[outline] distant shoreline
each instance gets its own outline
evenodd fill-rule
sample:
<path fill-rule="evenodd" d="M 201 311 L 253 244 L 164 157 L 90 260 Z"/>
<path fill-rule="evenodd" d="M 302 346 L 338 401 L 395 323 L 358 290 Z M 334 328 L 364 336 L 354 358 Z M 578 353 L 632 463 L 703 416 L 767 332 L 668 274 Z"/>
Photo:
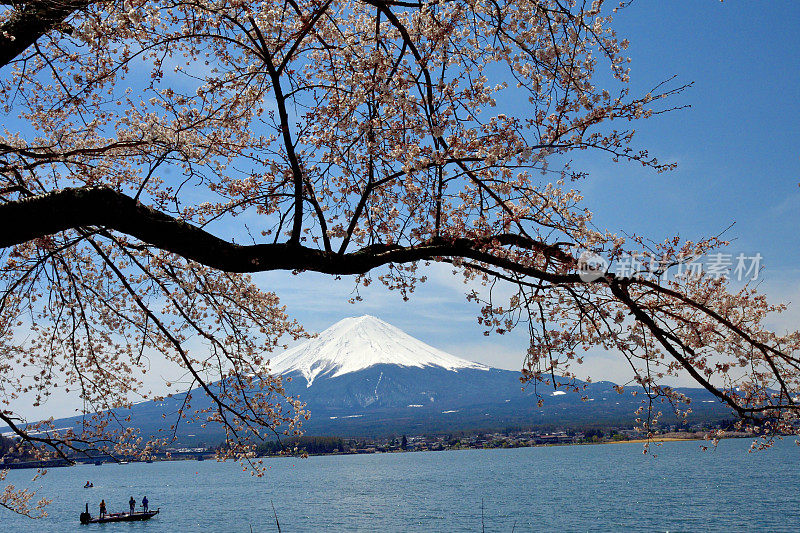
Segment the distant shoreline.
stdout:
<path fill-rule="evenodd" d="M 333 456 L 379 454 L 429 452 L 471 450 L 487 450 L 546 447 L 575 446 L 617 444 L 625 443 L 636 444 L 693 441 L 710 441 L 703 436 L 689 433 L 684 436 L 657 436 L 649 439 L 643 438 L 620 440 L 604 440 L 595 442 L 545 443 L 513 446 L 481 447 L 455 446 L 432 449 L 403 449 L 385 450 L 371 449 L 355 451 L 308 453 L 307 456 Z M 85 460 L 76 460 L 74 464 L 69 464 L 65 459 L 45 461 L 22 461 L 14 463 L 0 463 L 0 470 L 7 469 L 26 469 L 64 467 L 94 464 Z M 149 461 L 138 461 L 134 459 L 129 460 L 133 463 L 187 461 L 213 459 L 213 451 L 206 451 L 180 456 L 174 455 L 168 458 L 155 458 Z M 757 438 L 756 435 L 730 432 L 729 434 L 720 437 L 720 439 Z M 261 459 L 298 457 L 302 454 L 265 454 L 257 457 Z M 120 464 L 115 461 L 102 461 L 102 464 Z"/>
<path fill-rule="evenodd" d="M 621 440 L 606 440 L 595 442 L 549 443 L 536 444 L 508 447 L 457 447 L 437 449 L 416 449 L 381 451 L 337 452 L 317 453 L 308 453 L 307 456 L 329 456 L 352 455 L 381 454 L 426 452 L 453 451 L 474 450 L 487 450 L 546 447 L 579 446 L 586 446 L 629 443 L 636 444 L 673 442 L 686 442 L 697 441 L 712 442 L 702 436 L 693 435 L 684 437 L 656 437 L 649 439 L 645 438 Z M 738 433 L 722 436 L 719 440 L 750 438 L 756 438 L 758 436 Z M 259 456 L 259 458 L 299 457 L 299 454 L 270 454 Z"/>
<path fill-rule="evenodd" d="M 599 444 L 636 443 L 661 442 L 693 441 L 705 441 L 709 440 L 702 437 L 656 437 L 649 439 L 644 438 L 638 439 L 633 439 L 622 441 L 606 441 Z M 744 436 L 728 436 L 730 437 L 723 437 L 727 439 L 742 438 L 747 438 Z"/>

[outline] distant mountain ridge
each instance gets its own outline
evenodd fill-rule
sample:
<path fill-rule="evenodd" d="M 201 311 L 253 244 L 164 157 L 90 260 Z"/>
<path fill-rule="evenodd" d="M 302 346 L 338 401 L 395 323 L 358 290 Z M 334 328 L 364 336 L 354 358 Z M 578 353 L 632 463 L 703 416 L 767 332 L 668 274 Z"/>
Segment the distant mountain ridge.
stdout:
<path fill-rule="evenodd" d="M 618 395 L 612 382 L 574 383 L 580 393 L 541 384 L 521 385 L 519 372 L 498 369 L 459 358 L 432 347 L 374 316 L 362 316 L 343 319 L 313 338 L 272 358 L 270 364 L 273 373 L 286 376 L 286 393 L 304 401 L 312 417 L 302 425 L 306 434 L 351 437 L 375 437 L 404 434 L 443 433 L 523 427 L 551 427 L 632 426 L 642 399 L 627 393 Z M 130 415 L 130 426 L 139 428 L 144 435 L 152 435 L 167 428 L 183 403 L 186 394 L 178 394 L 160 401 L 135 404 L 130 411 L 118 413 L 120 419 Z M 730 411 L 703 389 L 679 388 L 680 392 L 693 399 L 690 423 L 731 418 Z M 181 445 L 218 444 L 223 438 L 222 428 L 211 423 L 180 426 L 176 434 Z M 201 390 L 193 390 L 192 408 L 206 408 L 211 402 Z M 678 421 L 665 404 L 662 423 L 670 424 Z M 56 421 L 57 428 L 77 424 L 79 418 Z"/>
<path fill-rule="evenodd" d="M 498 369 L 456 357 L 428 345 L 378 318 L 367 315 L 343 319 L 311 339 L 273 358 L 271 364 L 272 371 L 293 379 L 286 385 L 287 392 L 305 401 L 312 418 L 304 424 L 307 433 L 348 436 L 377 436 L 394 433 L 435 432 L 526 426 L 631 425 L 635 418 L 634 412 L 641 404 L 641 398 L 617 394 L 612 382 L 574 383 L 582 391 L 578 393 L 539 384 L 522 385 L 519 372 Z M 697 420 L 727 418 L 729 413 L 704 389 L 679 389 L 695 400 L 693 410 Z M 537 403 L 541 397 L 546 402 L 542 407 Z M 666 413 L 664 422 L 675 418 Z"/>

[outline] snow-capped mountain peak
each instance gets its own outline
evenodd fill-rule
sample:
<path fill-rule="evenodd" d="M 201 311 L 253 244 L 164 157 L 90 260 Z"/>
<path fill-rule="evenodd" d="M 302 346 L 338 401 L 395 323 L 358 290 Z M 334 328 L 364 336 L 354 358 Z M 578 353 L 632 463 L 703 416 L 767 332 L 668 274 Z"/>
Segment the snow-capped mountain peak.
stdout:
<path fill-rule="evenodd" d="M 310 387 L 317 376 L 325 375 L 334 377 L 361 370 L 379 364 L 391 364 L 406 367 L 438 367 L 453 371 L 463 368 L 489 370 L 487 366 L 459 358 L 432 347 L 412 337 L 401 330 L 373 316 L 366 315 L 359 317 L 344 318 L 315 337 L 273 358 L 270 365 L 272 372 L 282 374 L 298 371 L 305 377 Z"/>

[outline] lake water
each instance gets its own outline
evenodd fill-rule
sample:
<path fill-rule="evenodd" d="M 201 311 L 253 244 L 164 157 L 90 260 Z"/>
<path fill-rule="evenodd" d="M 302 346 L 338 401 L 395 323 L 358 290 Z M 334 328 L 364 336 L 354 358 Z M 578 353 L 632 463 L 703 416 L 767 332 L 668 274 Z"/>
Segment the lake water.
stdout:
<path fill-rule="evenodd" d="M 283 532 L 335 531 L 476 532 L 568 531 L 746 531 L 799 531 L 800 523 L 800 448 L 791 440 L 780 442 L 771 450 L 748 454 L 749 440 L 726 440 L 714 451 L 700 452 L 698 442 L 673 442 L 654 449 L 658 457 L 643 456 L 641 444 L 621 444 L 387 454 L 267 459 L 268 474 L 254 479 L 235 464 L 204 461 L 91 465 L 52 469 L 36 483 L 41 494 L 54 499 L 47 518 L 31 522 L 0 508 L 0 531 L 63 532 L 222 532 L 277 531 L 272 509 L 273 502 Z M 124 511 L 131 495 L 139 502 L 147 494 L 151 508 L 161 507 L 162 513 L 149 522 L 80 526 L 78 516 L 87 501 L 94 516 L 102 497 L 109 505 L 109 512 Z M 29 484 L 32 471 L 11 471 L 7 480 L 21 486 Z M 93 480 L 94 489 L 82 489 L 85 480 Z"/>

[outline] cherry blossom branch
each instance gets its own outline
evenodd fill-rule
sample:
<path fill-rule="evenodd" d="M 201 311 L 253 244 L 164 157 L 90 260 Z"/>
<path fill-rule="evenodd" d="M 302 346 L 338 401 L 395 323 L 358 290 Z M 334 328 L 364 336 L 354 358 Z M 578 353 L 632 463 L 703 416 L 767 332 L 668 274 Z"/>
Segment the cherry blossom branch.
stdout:
<path fill-rule="evenodd" d="M 143 242 L 213 268 L 229 272 L 255 272 L 279 269 L 303 269 L 335 274 L 361 274 L 383 264 L 429 259 L 436 256 L 474 254 L 476 259 L 491 259 L 490 254 L 479 252 L 479 248 L 490 246 L 494 242 L 534 249 L 563 261 L 572 261 L 571 256 L 556 247 L 513 234 L 502 234 L 478 240 L 460 239 L 434 241 L 411 247 L 392 245 L 376 245 L 341 255 L 305 247 L 295 247 L 285 244 L 239 245 L 225 241 L 202 229 L 143 204 L 124 194 L 105 187 L 86 187 L 65 189 L 0 205 L 0 226 L 11 229 L 0 236 L 0 248 L 5 248 L 59 232 L 84 226 L 102 226 L 135 237 Z M 563 276 L 538 271 L 544 276 L 553 276 L 553 281 L 579 281 L 578 276 Z M 514 266 L 512 261 L 495 258 L 499 265 Z"/>

